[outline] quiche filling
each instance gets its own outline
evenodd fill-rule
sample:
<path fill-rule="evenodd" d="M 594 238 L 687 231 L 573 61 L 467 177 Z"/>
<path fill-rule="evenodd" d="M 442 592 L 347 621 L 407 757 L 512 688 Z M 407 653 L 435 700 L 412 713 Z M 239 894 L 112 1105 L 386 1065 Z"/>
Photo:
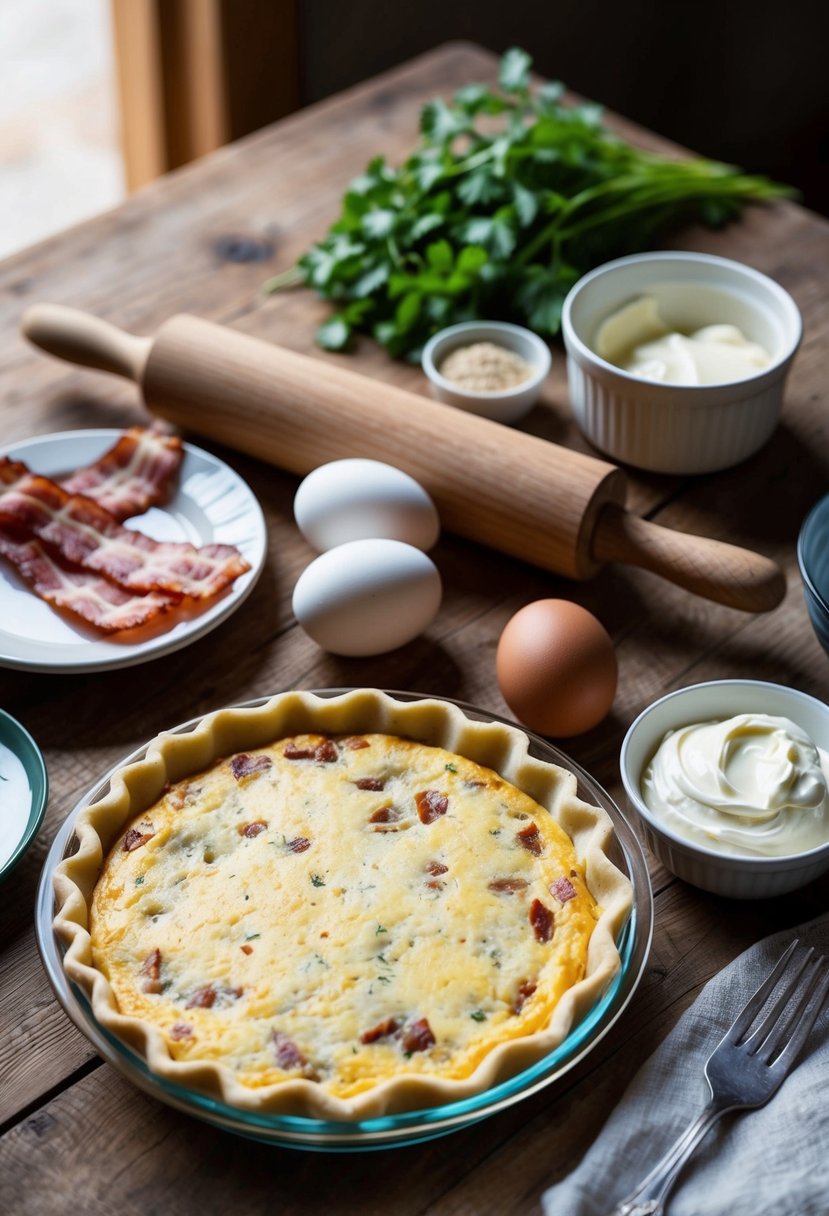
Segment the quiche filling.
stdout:
<path fill-rule="evenodd" d="M 167 788 L 160 800 L 126 824 L 106 860 L 90 904 L 91 959 L 111 985 L 120 1012 L 159 1029 L 174 1060 L 214 1062 L 230 1069 L 240 1084 L 254 1090 L 294 1078 L 314 1081 L 335 1097 L 348 1098 L 400 1074 L 424 1074 L 447 1079 L 467 1078 L 497 1045 L 544 1029 L 562 995 L 585 975 L 589 939 L 601 911 L 589 893 L 572 842 L 547 810 L 498 774 L 450 751 L 385 734 L 341 735 L 302 734 L 216 761 L 207 770 Z"/>

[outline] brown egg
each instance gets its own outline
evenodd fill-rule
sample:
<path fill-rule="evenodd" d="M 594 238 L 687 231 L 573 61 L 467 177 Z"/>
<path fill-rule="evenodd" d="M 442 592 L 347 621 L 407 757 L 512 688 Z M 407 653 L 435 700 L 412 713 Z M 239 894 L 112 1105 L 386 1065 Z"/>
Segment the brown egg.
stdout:
<path fill-rule="evenodd" d="M 515 716 L 525 725 L 541 734 L 560 737 L 577 735 L 597 725 L 610 710 L 616 691 L 618 669 L 613 643 L 601 623 L 589 612 L 577 604 L 565 600 L 545 599 L 530 603 L 516 613 L 505 626 L 499 641 L 496 659 L 497 678 L 503 696 Z"/>

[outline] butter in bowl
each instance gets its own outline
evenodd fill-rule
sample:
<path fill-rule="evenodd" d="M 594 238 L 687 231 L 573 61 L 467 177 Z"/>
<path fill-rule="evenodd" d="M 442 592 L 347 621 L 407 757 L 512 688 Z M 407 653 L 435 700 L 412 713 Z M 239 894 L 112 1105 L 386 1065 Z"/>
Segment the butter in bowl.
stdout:
<path fill-rule="evenodd" d="M 590 442 L 617 461 L 659 473 L 700 474 L 727 468 L 749 457 L 767 441 L 780 419 L 785 381 L 801 339 L 802 323 L 795 301 L 778 283 L 750 267 L 730 260 L 692 251 L 635 255 L 609 262 L 580 279 L 565 299 L 562 319 L 571 403 L 576 420 Z"/>

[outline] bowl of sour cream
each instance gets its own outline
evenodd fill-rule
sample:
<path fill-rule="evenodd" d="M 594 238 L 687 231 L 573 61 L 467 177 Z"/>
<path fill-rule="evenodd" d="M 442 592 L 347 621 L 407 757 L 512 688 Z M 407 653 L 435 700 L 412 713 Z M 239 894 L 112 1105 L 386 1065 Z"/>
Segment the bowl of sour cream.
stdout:
<path fill-rule="evenodd" d="M 42 754 L 31 736 L 15 718 L 0 709 L 0 882 L 13 869 L 34 839 L 44 816 L 48 797 L 48 778 Z"/>
<path fill-rule="evenodd" d="M 718 471 L 748 458 L 767 441 L 779 421 L 786 378 L 802 337 L 800 312 L 788 292 L 768 276 L 736 261 L 696 252 L 660 252 L 635 255 L 604 264 L 580 279 L 565 299 L 562 320 L 571 404 L 579 426 L 595 446 L 618 461 L 661 473 L 697 474 Z"/>
<path fill-rule="evenodd" d="M 645 709 L 630 726 L 622 746 L 620 764 L 626 794 L 652 852 L 677 876 L 706 890 L 734 898 L 767 898 L 801 887 L 829 870 L 829 707 L 820 700 L 786 686 L 751 680 L 723 680 L 694 685 L 668 694 Z"/>

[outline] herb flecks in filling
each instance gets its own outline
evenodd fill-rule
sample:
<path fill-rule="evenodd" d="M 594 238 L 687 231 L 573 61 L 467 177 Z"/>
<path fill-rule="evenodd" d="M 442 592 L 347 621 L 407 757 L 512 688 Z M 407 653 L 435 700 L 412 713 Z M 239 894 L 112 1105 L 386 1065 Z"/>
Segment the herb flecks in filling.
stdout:
<path fill-rule="evenodd" d="M 596 913 L 571 843 L 546 810 L 499 776 L 456 754 L 391 736 L 305 734 L 237 754 L 165 790 L 160 801 L 126 826 L 104 868 L 92 914 L 95 957 L 104 958 L 122 1012 L 158 1024 L 176 1060 L 225 1061 L 237 1083 L 261 1091 L 289 1080 L 323 1086 L 332 1096 L 352 1097 L 397 1074 L 469 1078 L 493 1048 L 545 1027 L 562 993 L 581 978 Z"/>

